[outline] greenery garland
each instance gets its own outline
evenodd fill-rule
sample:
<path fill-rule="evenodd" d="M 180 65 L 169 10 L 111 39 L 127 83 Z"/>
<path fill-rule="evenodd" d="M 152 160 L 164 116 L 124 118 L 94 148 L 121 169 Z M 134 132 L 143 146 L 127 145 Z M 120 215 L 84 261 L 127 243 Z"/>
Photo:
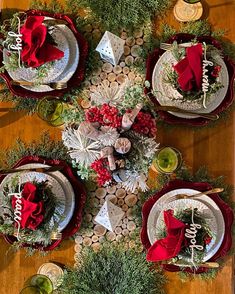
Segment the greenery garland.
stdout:
<path fill-rule="evenodd" d="M 90 249 L 82 251 L 79 260 L 80 264 L 78 268 L 72 269 L 68 269 L 65 273 L 64 279 L 62 284 L 57 293 L 70 294 L 86 294 L 90 293 L 97 294 L 133 294 L 131 293 L 140 294 L 164 294 L 163 286 L 166 281 L 164 275 L 155 269 L 153 269 L 151 264 L 146 261 L 145 254 L 136 252 L 132 250 L 125 250 L 125 248 L 118 246 L 112 246 L 103 246 L 101 250 L 97 253 Z"/>

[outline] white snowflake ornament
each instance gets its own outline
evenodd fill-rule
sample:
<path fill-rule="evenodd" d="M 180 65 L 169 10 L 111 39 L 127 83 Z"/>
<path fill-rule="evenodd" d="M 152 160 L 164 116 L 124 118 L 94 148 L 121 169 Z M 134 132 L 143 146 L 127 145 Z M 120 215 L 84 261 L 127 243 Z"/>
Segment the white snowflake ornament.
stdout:
<path fill-rule="evenodd" d="M 95 216 L 95 221 L 103 226 L 109 230 L 113 232 L 117 226 L 120 222 L 125 213 L 124 212 L 122 209 L 115 205 L 111 202 L 107 200 L 103 205 L 100 210 L 96 217 Z"/>
<path fill-rule="evenodd" d="M 101 58 L 112 64 L 116 66 L 118 63 L 120 58 L 124 52 L 124 47 L 125 41 L 117 36 L 113 34 L 110 32 L 106 31 L 95 50 L 100 53 Z"/>

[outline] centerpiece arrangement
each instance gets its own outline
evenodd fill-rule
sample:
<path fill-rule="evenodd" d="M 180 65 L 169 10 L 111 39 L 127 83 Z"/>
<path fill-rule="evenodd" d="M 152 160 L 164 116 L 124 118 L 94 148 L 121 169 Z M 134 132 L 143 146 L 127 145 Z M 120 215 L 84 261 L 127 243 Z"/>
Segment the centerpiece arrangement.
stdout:
<path fill-rule="evenodd" d="M 142 191 L 146 191 L 147 187 L 146 183 L 148 170 L 158 146 L 155 140 L 156 132 L 156 126 L 155 119 L 147 109 L 143 108 L 144 103 L 133 103 L 131 108 L 126 106 L 125 99 L 108 100 L 106 94 L 106 99 L 93 100 L 98 105 L 87 109 L 83 120 L 79 125 L 73 126 L 68 126 L 63 132 L 62 138 L 65 146 L 69 148 L 69 154 L 73 160 L 74 164 L 78 170 L 78 174 L 85 178 L 89 177 L 96 180 L 100 186 L 107 186 L 117 182 L 121 183 L 122 187 L 128 190 L 133 191 L 140 188 Z M 133 92 L 141 102 L 141 93 L 136 92 L 136 86 Z M 105 92 L 100 91 L 100 97 L 105 97 Z M 108 103 L 100 104 L 101 101 L 108 101 Z"/>
<path fill-rule="evenodd" d="M 17 176 L 4 186 L 1 197 L 0 224 L 0 232 L 5 235 L 16 236 L 16 245 L 21 246 L 25 244 L 30 245 L 34 245 L 38 243 L 43 246 L 47 246 L 52 242 L 53 234 L 57 234 L 58 223 L 62 216 L 58 208 L 60 204 L 53 193 L 51 188 L 47 181 L 34 180 L 29 182 L 21 183 L 20 178 Z"/>
<path fill-rule="evenodd" d="M 198 267 L 203 263 L 209 246 L 213 238 L 213 234 L 202 213 L 196 209 L 188 209 L 176 210 L 169 210 L 163 211 L 164 219 L 164 226 L 159 230 L 156 233 L 158 240 L 148 249 L 147 258 L 148 261 L 159 261 L 180 266 Z"/>

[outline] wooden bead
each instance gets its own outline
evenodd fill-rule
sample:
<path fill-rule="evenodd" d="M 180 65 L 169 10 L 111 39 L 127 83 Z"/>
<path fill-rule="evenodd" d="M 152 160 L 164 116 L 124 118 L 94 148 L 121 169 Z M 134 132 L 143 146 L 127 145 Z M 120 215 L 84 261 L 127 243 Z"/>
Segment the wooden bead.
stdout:
<path fill-rule="evenodd" d="M 124 46 L 124 55 L 127 56 L 130 54 L 131 50 L 129 46 Z"/>
<path fill-rule="evenodd" d="M 92 243 L 92 242 L 91 238 L 85 237 L 83 240 L 83 245 L 87 247 L 91 245 Z"/>
<path fill-rule="evenodd" d="M 127 211 L 129 208 L 127 204 L 123 204 L 122 206 L 122 210 L 125 211 Z"/>
<path fill-rule="evenodd" d="M 127 224 L 127 228 L 130 232 L 131 231 L 135 230 L 136 226 L 136 225 L 133 221 L 129 221 Z"/>
<path fill-rule="evenodd" d="M 93 240 L 91 241 L 95 243 L 96 242 L 98 242 L 99 238 L 97 235 L 93 235 L 91 239 Z"/>
<path fill-rule="evenodd" d="M 123 229 L 122 232 L 123 236 L 128 236 L 129 234 L 129 230 L 127 229 Z"/>
<path fill-rule="evenodd" d="M 127 39 L 127 33 L 126 32 L 122 32 L 121 34 L 121 38 L 124 40 Z"/>
<path fill-rule="evenodd" d="M 139 38 L 143 36 L 143 30 L 141 29 L 136 29 L 134 32 L 134 36 L 135 38 Z"/>
<path fill-rule="evenodd" d="M 132 65 L 134 61 L 134 57 L 130 55 L 126 57 L 125 60 L 126 65 L 128 66 Z"/>
<path fill-rule="evenodd" d="M 95 191 L 96 197 L 100 199 L 105 197 L 107 191 L 105 190 L 107 189 L 100 187 L 102 188 L 99 188 Z"/>
<path fill-rule="evenodd" d="M 121 234 L 122 232 L 122 231 L 121 227 L 116 227 L 115 232 L 117 234 Z"/>
<path fill-rule="evenodd" d="M 128 74 L 130 70 L 129 67 L 125 66 L 124 68 L 123 66 L 123 74 L 127 75 Z"/>
<path fill-rule="evenodd" d="M 126 196 L 126 192 L 125 189 L 121 188 L 120 188 L 116 190 L 116 193 L 115 193 L 118 198 L 124 198 Z"/>
<path fill-rule="evenodd" d="M 116 79 L 116 74 L 114 73 L 109 73 L 107 78 L 109 78 L 107 79 L 111 82 L 114 82 Z"/>
<path fill-rule="evenodd" d="M 112 64 L 108 63 L 104 63 L 102 67 L 102 70 L 107 73 L 108 73 L 112 72 L 113 68 Z"/>
<path fill-rule="evenodd" d="M 118 78 L 116 79 L 119 84 L 123 84 L 126 80 L 127 79 L 127 75 L 123 74 L 120 74 L 116 77 Z"/>
<path fill-rule="evenodd" d="M 136 195 L 134 194 L 128 194 L 125 198 L 125 203 L 130 207 L 134 206 L 136 204 L 137 200 L 138 200 Z"/>
<path fill-rule="evenodd" d="M 125 62 L 120 62 L 120 66 L 123 67 L 125 67 L 126 63 L 125 65 Z"/>
<path fill-rule="evenodd" d="M 108 241 L 114 241 L 116 237 L 116 234 L 113 232 L 109 231 L 108 233 L 107 231 L 106 237 Z"/>
<path fill-rule="evenodd" d="M 143 43 L 144 42 L 142 38 L 138 38 L 137 40 L 136 38 L 136 44 L 141 46 Z"/>
<path fill-rule="evenodd" d="M 118 199 L 118 203 L 117 201 L 118 206 L 122 206 L 124 204 L 124 200 L 122 199 Z"/>
<path fill-rule="evenodd" d="M 103 85 L 107 87 L 109 87 L 110 83 L 107 79 L 104 79 L 102 82 Z"/>
<path fill-rule="evenodd" d="M 100 250 L 101 246 L 99 243 L 93 243 L 91 246 L 94 251 L 94 252 L 98 252 Z"/>
<path fill-rule="evenodd" d="M 107 73 L 105 72 L 101 72 L 100 74 L 100 78 L 103 80 L 107 78 Z"/>
<path fill-rule="evenodd" d="M 131 46 L 133 46 L 135 43 L 135 38 L 131 37 L 128 37 L 126 40 L 126 45 Z"/>
<path fill-rule="evenodd" d="M 82 248 L 80 244 L 76 244 L 74 247 L 75 252 L 78 253 L 80 252 Z"/>
<path fill-rule="evenodd" d="M 78 244 L 82 244 L 83 243 L 83 239 L 82 236 L 79 235 L 75 237 L 75 242 Z"/>
<path fill-rule="evenodd" d="M 99 225 L 97 225 L 94 227 L 94 231 L 95 235 L 100 236 L 105 235 L 106 231 L 106 227 L 105 229 L 102 225 L 97 224 Z"/>
<path fill-rule="evenodd" d="M 107 194 L 105 200 L 107 200 L 113 203 L 114 204 L 116 204 L 118 200 L 116 196 L 117 195 L 112 194 L 108 194 L 108 196 Z"/>
<path fill-rule="evenodd" d="M 113 68 L 113 72 L 116 74 L 120 74 L 122 71 L 122 67 L 119 65 L 118 65 Z"/>
<path fill-rule="evenodd" d="M 134 45 L 131 49 L 131 55 L 134 57 L 138 57 L 140 53 L 141 50 L 139 45 Z"/>

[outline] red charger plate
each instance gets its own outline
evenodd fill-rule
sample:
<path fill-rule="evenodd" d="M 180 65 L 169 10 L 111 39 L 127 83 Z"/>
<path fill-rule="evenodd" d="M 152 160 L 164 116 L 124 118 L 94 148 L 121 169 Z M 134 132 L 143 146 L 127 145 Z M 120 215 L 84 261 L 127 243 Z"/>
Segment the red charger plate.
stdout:
<path fill-rule="evenodd" d="M 229 84 L 227 92 L 224 99 L 221 103 L 212 113 L 219 114 L 229 107 L 233 103 L 234 99 L 234 90 L 233 86 L 235 77 L 235 64 L 228 56 L 224 56 L 224 61 L 227 67 L 228 72 L 229 76 Z M 162 111 L 158 111 L 160 118 L 170 124 L 178 124 L 182 125 L 183 124 L 193 126 L 203 126 L 209 124 L 210 120 L 204 118 L 198 117 L 200 118 L 189 119 L 177 117 L 173 115 L 168 112 Z M 151 53 L 150 53 L 146 61 L 146 78 L 150 83 L 150 89 L 145 88 L 145 93 L 149 93 L 152 88 L 152 76 L 154 69 L 155 65 L 159 58 L 165 51 L 161 49 L 156 49 Z M 195 39 L 195 36 L 190 34 L 184 34 L 180 33 L 182 34 L 177 34 L 171 37 L 166 43 L 173 43 L 175 40 L 178 43 L 182 43 L 189 42 L 193 39 Z M 221 49 L 221 46 L 219 42 L 213 38 L 209 36 L 204 36 L 200 37 L 196 37 L 199 42 L 205 42 L 208 44 L 210 44 L 219 49 Z M 152 94 L 148 94 L 154 104 L 160 105 L 156 98 Z"/>
<path fill-rule="evenodd" d="M 79 48 L 79 61 L 78 66 L 75 72 L 71 78 L 67 83 L 67 89 L 48 91 L 50 92 L 36 92 L 25 89 L 20 86 L 11 85 L 12 79 L 6 71 L 0 75 L 5 81 L 9 89 L 13 95 L 19 96 L 27 98 L 41 98 L 47 96 L 55 96 L 60 97 L 74 87 L 78 87 L 84 78 L 85 72 L 86 60 L 88 53 L 88 44 L 84 37 L 77 30 L 73 22 L 67 15 L 55 13 L 55 14 L 43 11 L 37 10 L 29 10 L 25 12 L 29 16 L 44 16 L 51 17 L 56 19 L 65 20 L 68 24 L 67 23 L 68 28 L 72 31 L 74 35 L 77 40 Z M 0 66 L 2 66 L 3 59 L 3 55 L 1 51 L 0 56 Z"/>
<path fill-rule="evenodd" d="M 146 250 L 150 249 L 151 244 L 148 237 L 147 230 L 147 223 L 149 214 L 153 206 L 158 199 L 169 191 L 177 189 L 184 188 L 194 189 L 200 191 L 204 191 L 209 190 L 213 187 L 209 183 L 203 182 L 188 182 L 180 180 L 173 180 L 163 187 L 163 189 L 155 194 L 145 202 L 142 208 L 142 220 L 141 239 L 142 243 Z M 219 249 L 212 258 L 208 261 L 212 262 L 227 255 L 232 245 L 232 226 L 234 218 L 233 210 L 220 198 L 218 194 L 211 194 L 206 196 L 210 197 L 216 204 L 217 204 L 221 211 L 223 215 L 225 223 L 225 231 L 224 238 L 221 245 Z M 165 270 L 173 272 L 180 271 L 180 267 L 173 265 L 162 265 Z M 208 268 L 201 267 L 196 271 L 194 271 L 189 268 L 185 268 L 184 271 L 197 274 L 207 272 Z"/>
<path fill-rule="evenodd" d="M 75 204 L 74 213 L 70 221 L 66 227 L 62 232 L 62 239 L 58 240 L 52 241 L 52 243 L 46 247 L 44 247 L 39 243 L 32 246 L 29 244 L 24 244 L 24 247 L 30 247 L 41 250 L 46 251 L 52 250 L 56 247 L 61 243 L 63 239 L 70 237 L 76 233 L 79 229 L 82 221 L 82 212 L 86 199 L 86 191 L 84 186 L 74 174 L 70 166 L 64 161 L 59 160 L 47 159 L 41 157 L 35 156 L 26 156 L 21 159 L 15 164 L 13 168 L 19 167 L 26 164 L 31 163 L 39 163 L 46 164 L 52 166 L 57 166 L 55 165 L 63 166 L 63 168 L 60 172 L 69 180 L 73 188 L 75 195 Z M 7 235 L 3 235 L 5 239 L 8 243 L 13 244 L 17 239 L 13 236 Z M 5 177 L 5 174 L 0 177 L 0 184 Z"/>

